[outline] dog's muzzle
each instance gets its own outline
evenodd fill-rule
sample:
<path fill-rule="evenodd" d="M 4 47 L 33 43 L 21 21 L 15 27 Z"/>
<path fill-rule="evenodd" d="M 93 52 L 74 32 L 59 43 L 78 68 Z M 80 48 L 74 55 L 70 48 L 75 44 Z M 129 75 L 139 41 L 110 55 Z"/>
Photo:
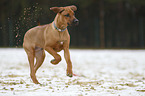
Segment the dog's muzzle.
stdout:
<path fill-rule="evenodd" d="M 73 21 L 73 25 L 78 25 L 79 24 L 79 20 L 78 19 L 74 19 Z"/>

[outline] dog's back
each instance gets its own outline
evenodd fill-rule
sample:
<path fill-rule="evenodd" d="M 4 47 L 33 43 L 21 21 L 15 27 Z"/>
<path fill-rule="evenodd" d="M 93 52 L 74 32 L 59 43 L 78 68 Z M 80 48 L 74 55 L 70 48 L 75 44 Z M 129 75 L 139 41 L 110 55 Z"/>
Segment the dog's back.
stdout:
<path fill-rule="evenodd" d="M 48 26 L 48 24 L 44 25 L 40 25 L 32 28 L 27 31 L 24 37 L 24 44 L 28 42 L 30 42 L 34 44 L 36 46 L 38 46 L 43 47 L 44 43 L 44 34 L 45 30 Z M 41 42 L 40 43 L 40 41 L 41 41 Z"/>

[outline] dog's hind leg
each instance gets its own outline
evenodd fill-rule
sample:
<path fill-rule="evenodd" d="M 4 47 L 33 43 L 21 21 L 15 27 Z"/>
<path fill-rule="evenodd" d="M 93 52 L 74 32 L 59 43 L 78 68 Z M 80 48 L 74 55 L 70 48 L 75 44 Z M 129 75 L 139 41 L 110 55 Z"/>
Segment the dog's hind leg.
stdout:
<path fill-rule="evenodd" d="M 36 72 L 40 66 L 41 66 L 43 62 L 45 57 L 45 53 L 43 49 L 44 48 L 36 47 L 35 46 L 35 51 L 36 63 L 34 67 L 35 72 L 36 74 Z"/>
<path fill-rule="evenodd" d="M 34 67 L 34 61 L 35 55 L 35 51 L 33 47 L 34 46 L 28 46 L 28 44 L 29 43 L 25 42 L 24 41 L 23 46 L 27 54 L 30 67 L 30 76 L 32 80 L 35 84 L 39 84 L 38 80 L 36 78 Z"/>
<path fill-rule="evenodd" d="M 35 54 L 33 50 L 32 52 L 27 52 L 29 64 L 30 64 L 30 74 L 31 78 L 35 84 L 39 84 L 38 80 L 36 78 L 34 67 L 34 58 Z"/>

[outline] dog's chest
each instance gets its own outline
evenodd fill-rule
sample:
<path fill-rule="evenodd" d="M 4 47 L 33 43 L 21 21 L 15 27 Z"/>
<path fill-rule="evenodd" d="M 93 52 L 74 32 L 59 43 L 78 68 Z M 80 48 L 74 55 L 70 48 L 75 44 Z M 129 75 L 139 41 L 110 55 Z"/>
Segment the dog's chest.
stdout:
<path fill-rule="evenodd" d="M 63 48 L 64 41 L 60 41 L 56 42 L 56 43 L 53 47 L 54 50 L 58 52 L 62 50 Z"/>
<path fill-rule="evenodd" d="M 61 46 L 64 44 L 65 40 L 60 40 L 56 42 L 56 45 Z"/>

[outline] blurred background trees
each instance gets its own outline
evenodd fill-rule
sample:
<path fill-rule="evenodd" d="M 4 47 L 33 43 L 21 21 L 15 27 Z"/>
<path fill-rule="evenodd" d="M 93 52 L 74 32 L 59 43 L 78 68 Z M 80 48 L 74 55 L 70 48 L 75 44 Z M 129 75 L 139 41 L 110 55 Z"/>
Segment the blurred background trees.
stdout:
<path fill-rule="evenodd" d="M 79 26 L 73 27 L 68 27 L 71 37 L 71 42 L 70 46 L 72 47 L 79 48 L 145 48 L 145 10 L 144 12 L 145 6 L 145 0 L 1 0 L 0 3 L 0 46 L 3 47 L 9 47 L 22 46 L 23 41 L 23 37 L 26 31 L 31 28 L 35 26 L 37 26 L 37 21 L 39 20 L 41 25 L 46 24 L 52 22 L 56 14 L 49 10 L 49 8 L 55 6 L 60 6 L 75 5 L 79 8 L 76 12 L 76 16 L 79 20 L 80 22 Z"/>

